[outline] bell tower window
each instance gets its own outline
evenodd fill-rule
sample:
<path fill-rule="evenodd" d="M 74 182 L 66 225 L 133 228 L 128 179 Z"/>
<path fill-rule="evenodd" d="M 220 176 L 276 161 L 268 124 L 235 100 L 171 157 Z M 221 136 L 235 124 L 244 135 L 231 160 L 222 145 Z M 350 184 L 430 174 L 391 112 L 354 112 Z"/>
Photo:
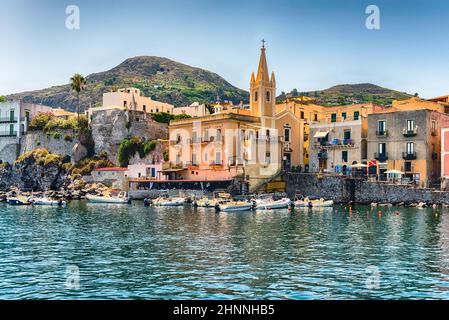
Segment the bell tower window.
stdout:
<path fill-rule="evenodd" d="M 267 101 L 270 102 L 270 93 L 268 90 L 266 93 Z"/>
<path fill-rule="evenodd" d="M 259 101 L 258 100 L 258 93 L 256 90 L 255 95 L 255 102 Z"/>

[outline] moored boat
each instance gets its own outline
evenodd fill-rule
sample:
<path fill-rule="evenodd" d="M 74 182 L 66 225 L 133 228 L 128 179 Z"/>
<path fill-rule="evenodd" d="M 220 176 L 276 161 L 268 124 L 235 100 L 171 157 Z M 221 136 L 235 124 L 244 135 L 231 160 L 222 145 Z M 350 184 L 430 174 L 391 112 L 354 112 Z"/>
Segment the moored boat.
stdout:
<path fill-rule="evenodd" d="M 7 202 L 9 205 L 20 206 L 26 205 L 30 205 L 30 202 L 28 198 L 23 196 L 22 196 L 18 195 L 20 196 L 9 197 L 7 198 Z"/>
<path fill-rule="evenodd" d="M 64 206 L 66 205 L 66 201 L 62 200 L 63 199 L 57 200 L 46 197 L 41 197 L 43 198 L 34 198 L 30 199 L 30 201 L 33 205 L 50 206 Z"/>
<path fill-rule="evenodd" d="M 326 200 L 322 199 L 316 200 L 311 200 L 308 198 L 303 199 L 305 200 L 298 200 L 294 202 L 295 207 L 302 208 L 306 207 L 311 208 L 328 207 L 332 207 L 334 203 L 333 200 Z"/>
<path fill-rule="evenodd" d="M 128 204 L 130 201 L 128 194 L 125 192 L 121 192 L 116 196 L 111 196 L 110 194 L 102 196 L 92 195 L 86 195 L 86 199 L 93 203 L 99 203 L 120 204 Z"/>
<path fill-rule="evenodd" d="M 284 198 L 279 200 L 267 199 L 259 199 L 255 200 L 255 204 L 256 210 L 267 210 L 284 209 L 289 208 L 291 205 L 291 200 L 288 198 Z"/>
<path fill-rule="evenodd" d="M 171 207 L 182 206 L 185 204 L 186 200 L 185 198 L 179 197 L 173 198 L 162 197 L 158 198 L 153 201 L 153 205 L 158 206 Z"/>
<path fill-rule="evenodd" d="M 247 211 L 252 210 L 254 204 L 251 202 L 223 202 L 225 203 L 220 203 L 218 206 L 219 210 L 225 212 L 230 212 Z"/>

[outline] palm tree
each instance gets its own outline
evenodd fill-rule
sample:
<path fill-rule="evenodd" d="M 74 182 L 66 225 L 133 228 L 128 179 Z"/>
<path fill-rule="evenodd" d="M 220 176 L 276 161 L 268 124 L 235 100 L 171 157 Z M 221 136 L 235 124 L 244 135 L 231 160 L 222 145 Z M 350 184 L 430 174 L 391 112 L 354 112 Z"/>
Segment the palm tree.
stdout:
<path fill-rule="evenodd" d="M 78 124 L 78 130 L 79 132 L 80 116 L 80 93 L 82 89 L 83 91 L 85 84 L 86 86 L 86 80 L 82 75 L 77 73 L 71 77 L 71 89 L 77 92 L 77 104 Z"/>

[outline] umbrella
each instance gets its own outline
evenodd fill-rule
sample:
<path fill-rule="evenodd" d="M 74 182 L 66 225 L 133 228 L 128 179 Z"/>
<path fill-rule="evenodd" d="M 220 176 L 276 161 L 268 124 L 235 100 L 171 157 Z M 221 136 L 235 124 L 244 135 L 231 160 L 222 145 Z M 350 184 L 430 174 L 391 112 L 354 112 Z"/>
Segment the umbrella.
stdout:
<path fill-rule="evenodd" d="M 363 168 L 367 168 L 368 166 L 364 164 L 355 164 L 350 166 L 352 167 L 350 168 L 356 168 L 360 169 Z"/>
<path fill-rule="evenodd" d="M 393 174 L 404 175 L 405 173 L 395 169 L 387 171 L 384 173 L 389 174 Z"/>

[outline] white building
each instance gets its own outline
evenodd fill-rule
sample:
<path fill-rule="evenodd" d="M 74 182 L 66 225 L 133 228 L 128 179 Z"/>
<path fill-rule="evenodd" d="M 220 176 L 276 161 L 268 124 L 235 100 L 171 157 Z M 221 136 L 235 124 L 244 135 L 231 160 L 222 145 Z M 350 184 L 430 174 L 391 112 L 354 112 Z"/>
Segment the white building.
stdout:
<path fill-rule="evenodd" d="M 0 103 L 0 161 L 13 163 L 17 158 L 20 147 L 20 138 L 27 132 L 30 121 L 40 112 L 53 112 L 51 107 L 34 104 L 25 103 L 18 101 L 9 101 Z"/>
<path fill-rule="evenodd" d="M 175 115 L 179 115 L 184 114 L 188 115 L 192 117 L 201 117 L 210 115 L 209 109 L 207 108 L 205 104 L 199 104 L 199 102 L 195 102 L 190 105 L 191 106 L 182 107 L 178 107 L 174 108 L 172 113 Z"/>
<path fill-rule="evenodd" d="M 111 110 L 115 109 L 126 110 L 130 110 L 148 113 L 155 113 L 160 112 L 173 113 L 174 106 L 170 104 L 157 101 L 153 100 L 148 97 L 142 96 L 140 89 L 134 88 L 127 88 L 125 89 L 121 89 L 115 92 L 108 92 L 103 94 L 103 102 L 102 107 L 91 108 L 87 111 L 89 118 L 92 113 L 98 111 Z"/>
<path fill-rule="evenodd" d="M 127 177 L 134 179 L 148 179 L 148 180 L 161 178 L 159 176 L 159 174 L 161 174 L 163 169 L 163 165 L 161 164 L 133 164 L 135 165 L 130 165 L 129 164 L 127 174 L 126 172 Z"/>

